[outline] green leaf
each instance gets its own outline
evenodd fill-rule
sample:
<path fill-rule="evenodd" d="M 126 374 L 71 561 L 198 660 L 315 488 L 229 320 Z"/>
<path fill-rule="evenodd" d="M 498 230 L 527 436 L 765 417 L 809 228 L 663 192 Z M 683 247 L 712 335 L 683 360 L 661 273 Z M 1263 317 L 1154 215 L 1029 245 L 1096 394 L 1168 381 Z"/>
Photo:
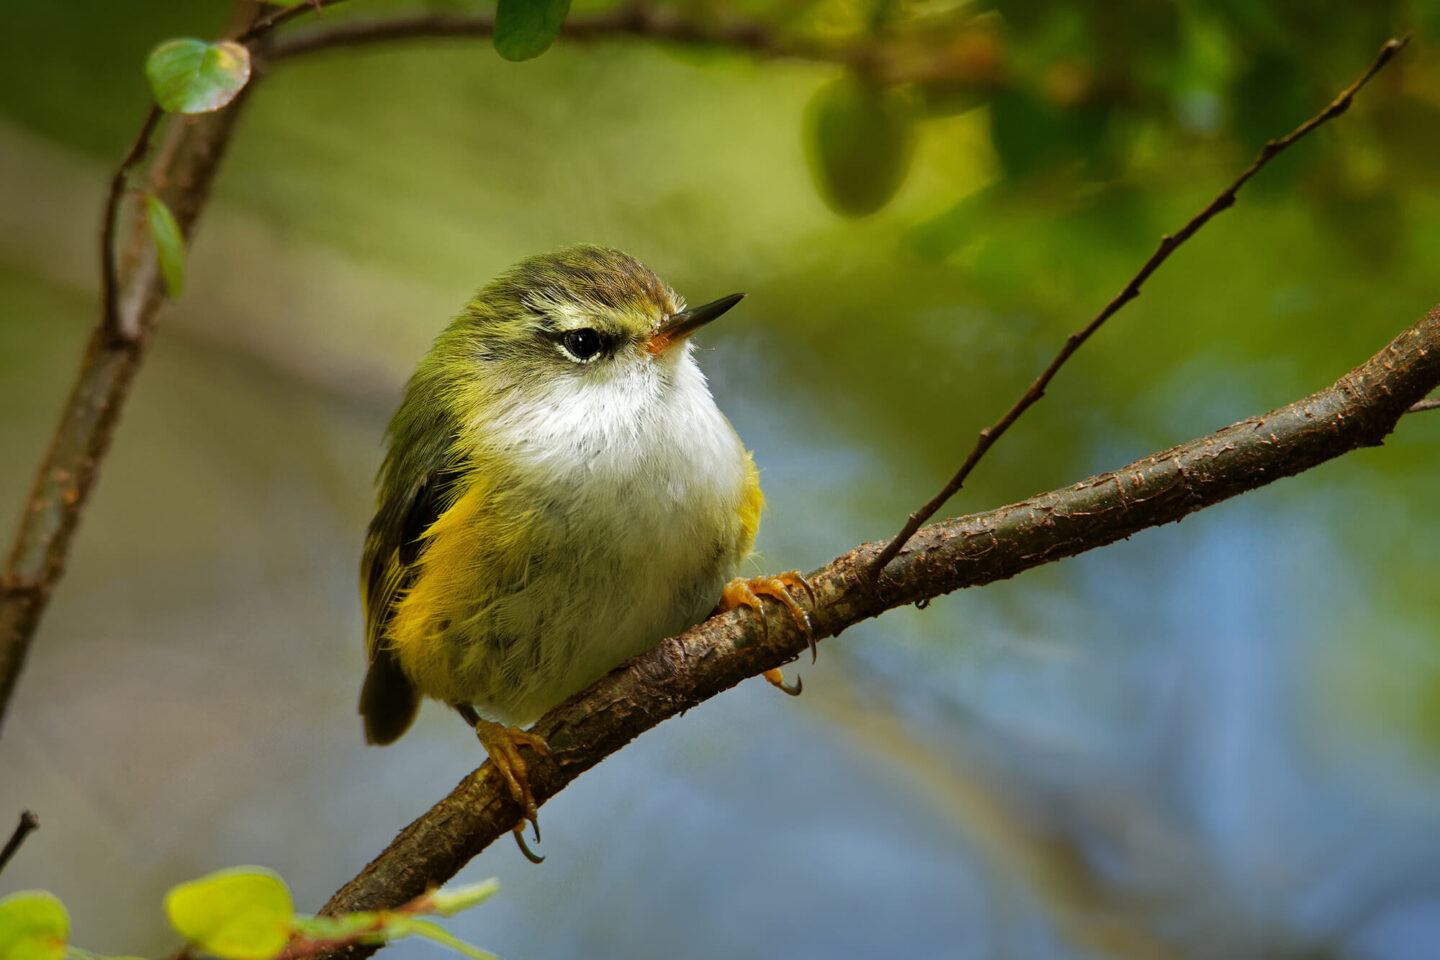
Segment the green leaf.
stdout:
<path fill-rule="evenodd" d="M 420 936 L 441 944 L 473 960 L 499 960 L 495 955 L 467 943 L 433 922 L 411 917 L 397 916 L 384 930 L 386 940 L 398 939 L 410 935 Z"/>
<path fill-rule="evenodd" d="M 20 891 L 0 899 L 0 960 L 62 960 L 66 953 L 69 930 L 69 915 L 60 900 L 46 891 Z"/>
<path fill-rule="evenodd" d="M 429 910 L 442 916 L 450 916 L 474 906 L 490 898 L 499 888 L 498 880 L 492 878 L 482 882 L 463 886 L 440 889 L 431 894 L 427 905 Z"/>
<path fill-rule="evenodd" d="M 156 247 L 157 259 L 171 300 L 178 298 L 183 289 L 185 279 L 186 255 L 183 235 L 173 215 L 166 204 L 156 196 L 148 194 L 145 198 L 151 234 Z"/>
<path fill-rule="evenodd" d="M 908 171 L 914 144 L 913 120 L 908 104 L 897 92 L 848 75 L 823 87 L 813 97 L 805 112 L 806 145 L 814 180 L 823 199 L 837 212 L 849 216 L 863 216 L 879 210 L 896 194 Z"/>
<path fill-rule="evenodd" d="M 210 44 L 192 37 L 164 42 L 151 52 L 146 62 L 146 73 L 156 102 L 163 110 L 188 114 L 211 112 L 226 106 L 247 83 L 251 74 L 250 54 L 245 46 L 228 40 Z"/>
<path fill-rule="evenodd" d="M 220 871 L 171 889 L 165 897 L 165 909 L 172 926 L 187 940 L 204 951 L 229 960 L 267 960 L 284 948 L 290 937 L 294 910 L 291 896 L 283 880 L 273 872 L 257 867 L 239 867 Z"/>
<path fill-rule="evenodd" d="M 499 0 L 495 20 L 493 37 L 495 49 L 503 58 L 513 61 L 522 61 L 539 56 L 553 43 L 560 31 L 570 6 L 570 0 Z"/>

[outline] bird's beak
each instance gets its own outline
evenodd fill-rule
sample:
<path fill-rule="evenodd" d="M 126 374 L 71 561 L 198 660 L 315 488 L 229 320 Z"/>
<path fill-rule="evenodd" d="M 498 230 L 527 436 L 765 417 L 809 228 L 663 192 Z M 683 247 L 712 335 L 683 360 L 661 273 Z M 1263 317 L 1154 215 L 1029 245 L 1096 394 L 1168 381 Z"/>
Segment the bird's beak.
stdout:
<path fill-rule="evenodd" d="M 674 314 L 664 321 L 648 341 L 647 348 L 651 354 L 661 353 L 673 344 L 687 338 L 698 329 L 726 312 L 745 297 L 745 293 L 736 293 L 706 304 Z"/>

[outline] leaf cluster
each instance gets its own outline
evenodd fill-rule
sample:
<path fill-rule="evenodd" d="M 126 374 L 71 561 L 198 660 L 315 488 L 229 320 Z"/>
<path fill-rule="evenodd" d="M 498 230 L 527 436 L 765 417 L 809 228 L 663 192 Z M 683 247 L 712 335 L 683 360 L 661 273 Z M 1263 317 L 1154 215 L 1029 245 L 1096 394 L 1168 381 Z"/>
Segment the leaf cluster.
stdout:
<path fill-rule="evenodd" d="M 493 955 L 459 939 L 424 915 L 450 916 L 487 900 L 498 888 L 494 880 L 446 890 L 434 890 L 397 909 L 353 912 L 334 917 L 297 914 L 287 885 L 276 873 L 256 866 L 225 869 L 169 889 L 163 904 L 170 924 L 188 943 L 187 954 L 203 954 L 227 960 L 296 960 L 353 944 L 379 944 L 414 936 L 432 940 L 474 960 L 495 960 Z M 105 958 L 70 944 L 70 917 L 63 903 L 48 891 L 21 891 L 0 899 L 0 960 L 134 960 L 138 958 Z"/>

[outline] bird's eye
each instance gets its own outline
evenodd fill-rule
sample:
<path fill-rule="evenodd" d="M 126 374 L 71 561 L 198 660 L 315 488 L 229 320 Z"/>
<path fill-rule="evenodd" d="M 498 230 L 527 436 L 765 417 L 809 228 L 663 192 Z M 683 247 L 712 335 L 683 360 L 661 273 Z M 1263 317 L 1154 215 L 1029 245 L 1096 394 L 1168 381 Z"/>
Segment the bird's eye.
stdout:
<path fill-rule="evenodd" d="M 568 331 L 561 337 L 561 344 L 568 353 L 577 360 L 583 362 L 594 359 L 600 352 L 603 346 L 600 334 L 592 328 L 582 328 Z"/>

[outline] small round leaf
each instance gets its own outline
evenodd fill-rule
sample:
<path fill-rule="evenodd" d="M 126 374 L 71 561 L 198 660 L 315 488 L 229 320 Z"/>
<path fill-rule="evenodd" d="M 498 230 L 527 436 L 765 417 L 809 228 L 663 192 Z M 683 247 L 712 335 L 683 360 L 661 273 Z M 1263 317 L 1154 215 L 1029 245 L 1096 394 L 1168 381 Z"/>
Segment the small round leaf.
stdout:
<path fill-rule="evenodd" d="M 521 61 L 537 57 L 551 45 L 559 34 L 570 6 L 570 0 L 498 0 L 493 35 L 495 49 L 503 58 L 513 61 Z"/>
<path fill-rule="evenodd" d="M 62 960 L 66 953 L 69 931 L 69 919 L 67 911 L 59 899 L 46 891 L 20 891 L 0 899 L 0 960 Z"/>
<path fill-rule="evenodd" d="M 228 40 L 210 44 L 192 37 L 164 42 L 151 52 L 146 62 L 146 73 L 157 104 L 167 111 L 191 114 L 215 111 L 227 105 L 248 82 L 251 72 L 250 53 L 244 45 Z"/>
<path fill-rule="evenodd" d="M 806 144 L 814 180 L 823 199 L 837 212 L 849 216 L 863 216 L 881 209 L 897 192 L 908 171 L 914 144 L 913 119 L 908 105 L 898 93 L 858 78 L 846 76 L 823 87 L 813 96 L 805 115 Z"/>
<path fill-rule="evenodd" d="M 165 909 L 172 926 L 187 940 L 204 951 L 229 960 L 266 960 L 283 950 L 290 937 L 294 910 L 292 898 L 285 883 L 273 872 L 257 867 L 240 867 L 220 871 L 170 889 L 165 898 Z"/>
<path fill-rule="evenodd" d="M 157 253 L 157 258 L 161 272 L 166 284 L 168 295 L 172 300 L 178 298 L 183 289 L 186 269 L 184 238 L 178 224 L 167 206 L 156 196 L 148 194 L 145 198 L 148 222 Z"/>

